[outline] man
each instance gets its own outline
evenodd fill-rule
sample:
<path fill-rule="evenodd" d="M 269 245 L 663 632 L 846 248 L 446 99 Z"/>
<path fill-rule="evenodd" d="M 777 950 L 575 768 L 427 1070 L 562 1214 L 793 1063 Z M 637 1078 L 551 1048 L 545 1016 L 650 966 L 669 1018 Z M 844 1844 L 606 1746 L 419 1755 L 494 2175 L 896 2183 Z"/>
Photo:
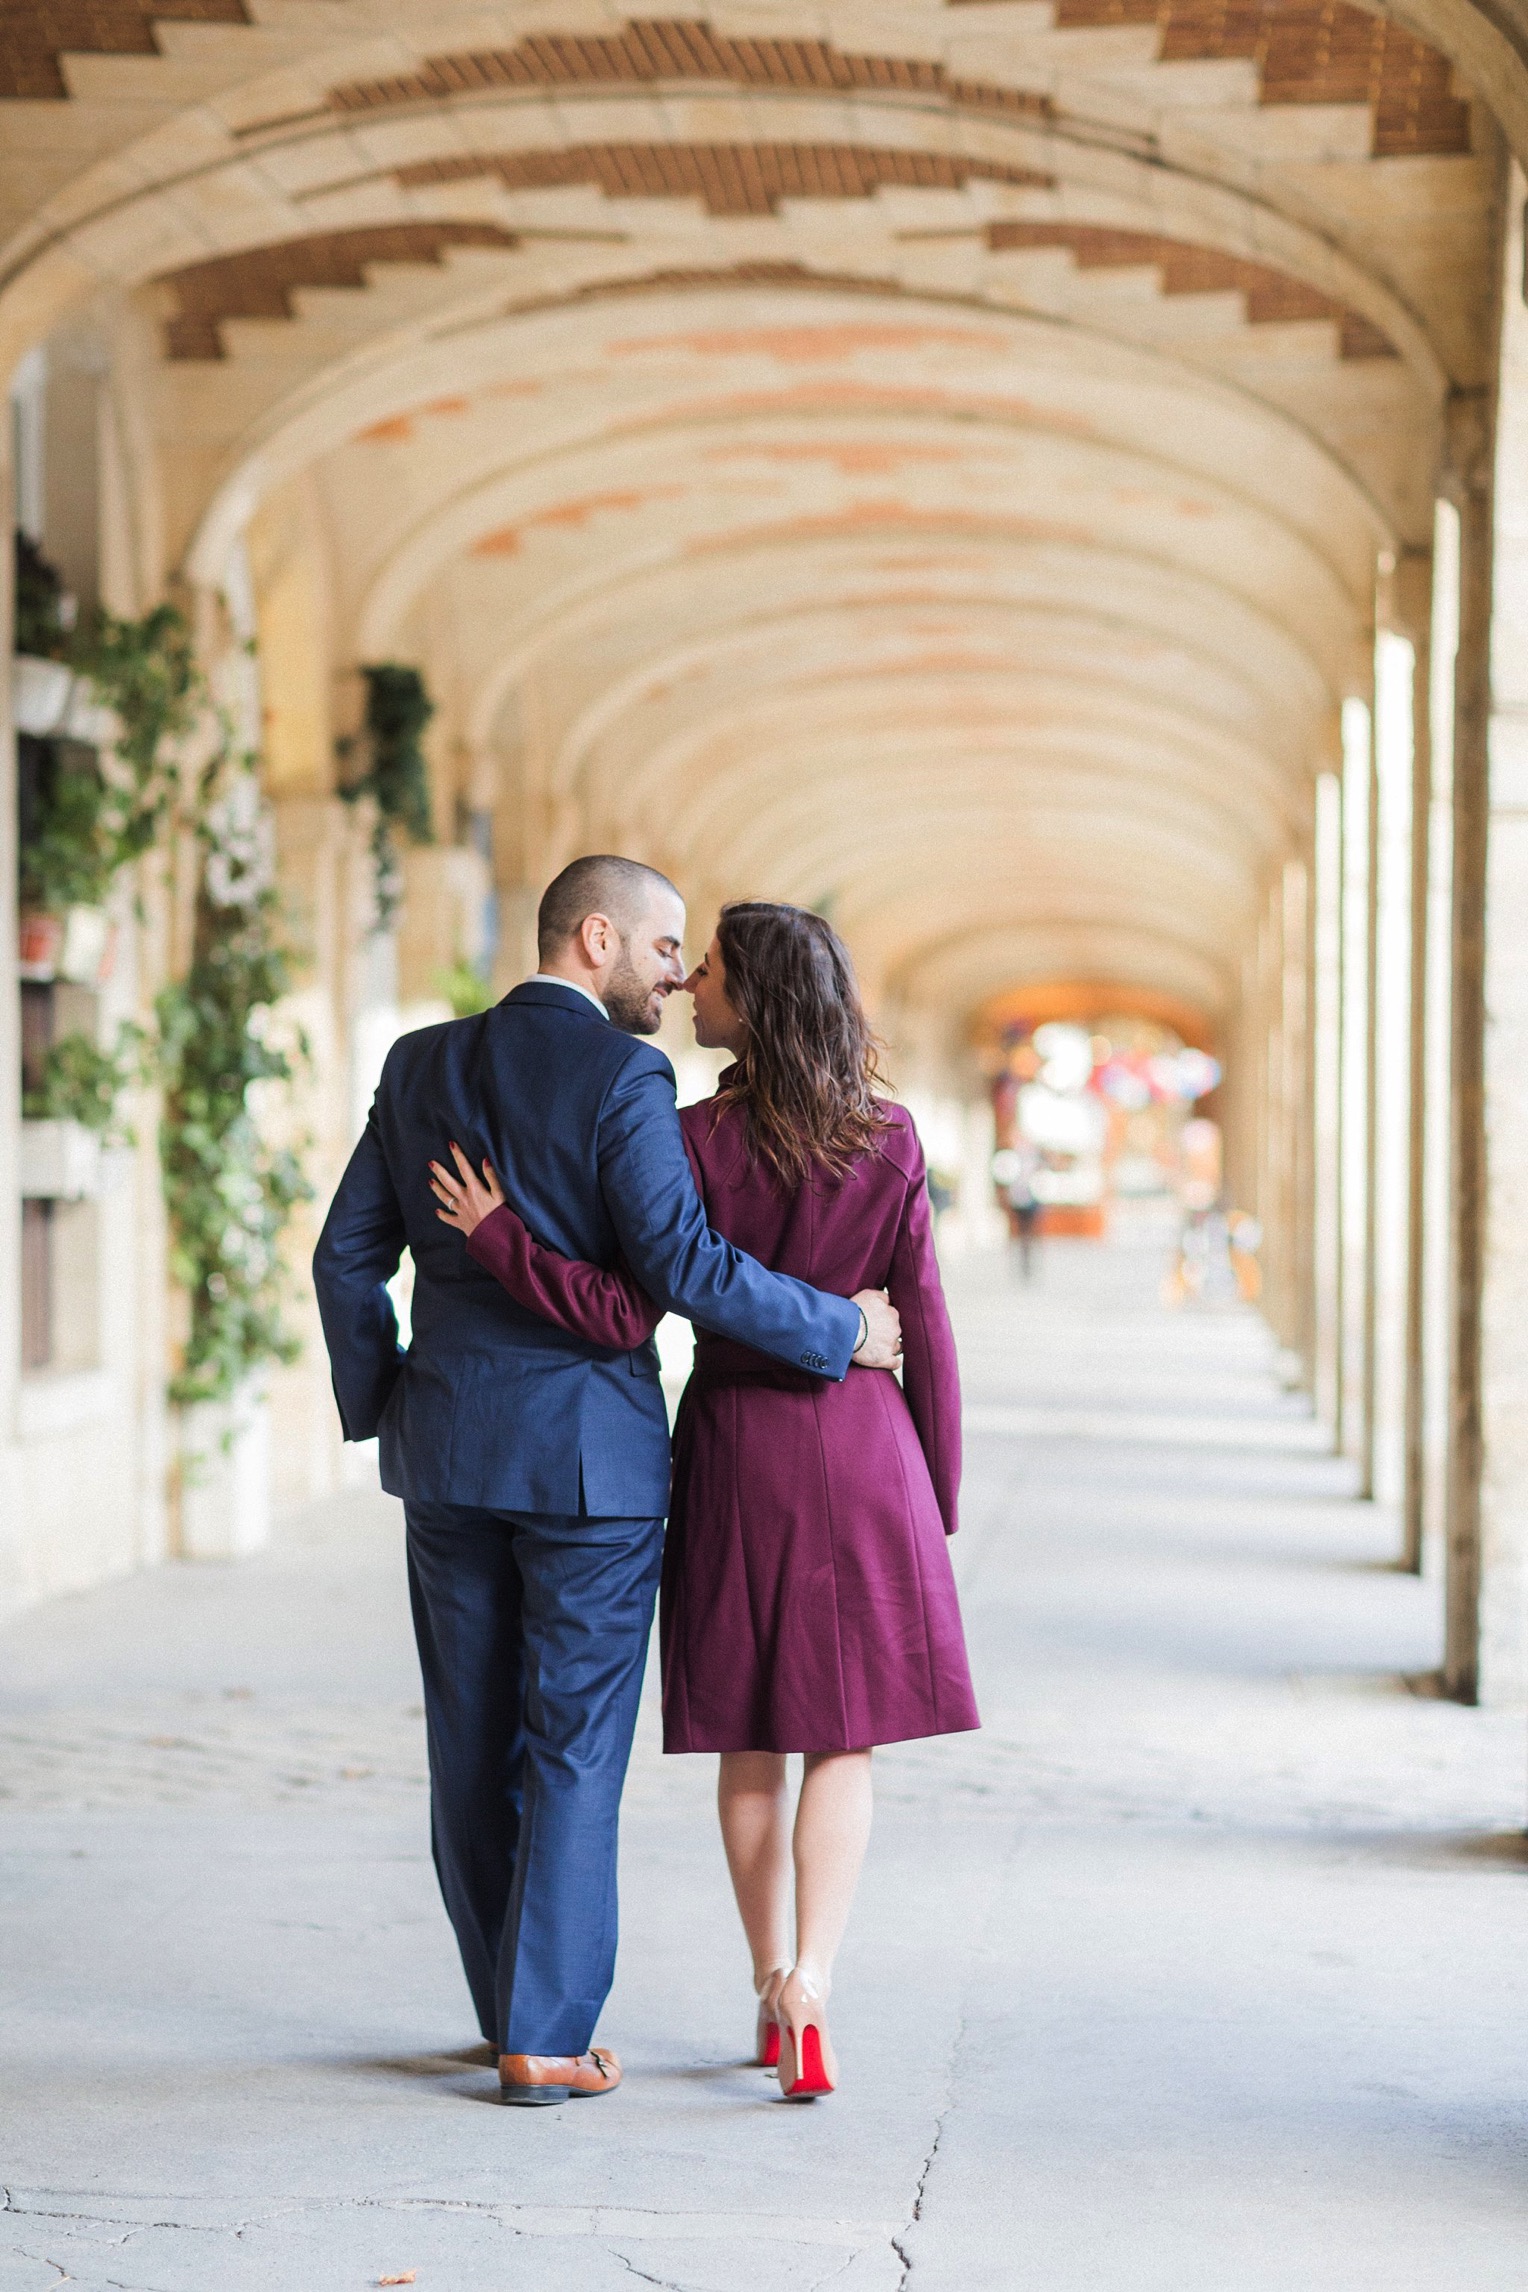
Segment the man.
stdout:
<path fill-rule="evenodd" d="M 604 1352 L 519 1308 L 438 1219 L 427 1166 L 452 1140 L 492 1166 L 538 1238 L 570 1256 L 611 1264 L 619 1251 L 647 1291 L 667 1308 L 794 1366 L 838 1380 L 852 1361 L 885 1368 L 896 1359 L 897 1317 L 878 1291 L 838 1299 L 766 1270 L 709 1231 L 684 1152 L 669 1061 L 651 1044 L 667 996 L 683 982 L 684 904 L 668 879 L 627 859 L 596 855 L 565 868 L 541 900 L 538 974 L 488 1013 L 406 1035 L 389 1053 L 366 1129 L 340 1184 L 314 1258 L 315 1280 L 346 1438 L 380 1436 L 382 1485 L 405 1500 L 411 1596 L 425 1689 L 435 1862 L 484 2037 L 496 2046 L 505 2097 L 536 2105 L 613 2089 L 621 2074 L 613 2053 L 588 2048 L 615 1969 L 617 1821 L 654 1602 L 669 1481 L 668 1429 L 655 1350 Z M 407 1245 L 415 1262 L 412 1345 L 403 1354 L 386 1285 Z"/>

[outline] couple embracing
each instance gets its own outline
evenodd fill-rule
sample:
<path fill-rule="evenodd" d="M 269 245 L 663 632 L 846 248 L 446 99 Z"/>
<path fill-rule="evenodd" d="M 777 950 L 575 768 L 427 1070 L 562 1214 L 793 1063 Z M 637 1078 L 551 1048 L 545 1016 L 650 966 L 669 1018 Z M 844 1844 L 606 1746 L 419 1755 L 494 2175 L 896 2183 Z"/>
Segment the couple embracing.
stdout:
<path fill-rule="evenodd" d="M 616 1827 L 660 1572 L 665 1750 L 720 1753 L 719 1808 L 728 1863 L 754 1963 L 758 2058 L 793 2099 L 835 2088 L 825 2000 L 871 1826 L 871 1748 L 978 1725 L 945 1539 L 955 1529 L 961 1429 L 954 1349 L 933 1249 L 923 1158 L 910 1118 L 876 1093 L 872 1043 L 846 950 L 823 918 L 791 906 L 749 901 L 725 908 L 705 960 L 685 978 L 683 900 L 665 877 L 628 859 L 594 855 L 565 868 L 541 900 L 538 974 L 489 1012 L 409 1034 L 395 1045 L 316 1250 L 315 1279 L 346 1438 L 379 1436 L 382 1485 L 404 1500 L 410 1588 L 427 1711 L 434 1860 L 484 2038 L 497 2050 L 504 2098 L 536 2106 L 613 2090 L 621 2075 L 614 2053 L 590 2045 L 616 1962 Z M 696 1041 L 734 1056 L 712 1099 L 678 1114 L 673 1069 L 653 1044 L 666 996 L 683 986 L 694 996 Z M 665 1311 L 695 1323 L 696 1359 L 670 1444 L 653 1331 Z M 412 1342 L 401 1351 L 388 1283 L 406 1246 L 415 1260 Z M 793 1829 L 784 1762 L 806 1754 Z"/>

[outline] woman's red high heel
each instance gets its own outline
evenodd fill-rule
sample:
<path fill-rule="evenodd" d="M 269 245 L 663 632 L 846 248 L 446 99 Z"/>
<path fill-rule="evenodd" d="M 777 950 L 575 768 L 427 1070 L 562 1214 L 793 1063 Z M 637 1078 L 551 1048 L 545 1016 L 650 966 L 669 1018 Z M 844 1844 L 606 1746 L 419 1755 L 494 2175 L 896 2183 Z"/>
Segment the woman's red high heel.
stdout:
<path fill-rule="evenodd" d="M 816 2025 L 807 2024 L 800 2033 L 799 2044 L 800 2061 L 794 2081 L 781 2087 L 786 2097 L 794 2099 L 813 2098 L 834 2092 L 835 2086 L 826 2074 L 821 2047 L 820 2031 Z"/>
<path fill-rule="evenodd" d="M 779 2005 L 779 2024 L 782 2034 L 778 2073 L 783 2097 L 794 2100 L 810 2100 L 836 2091 L 837 2066 L 823 2016 L 823 1996 L 809 1978 L 794 1970 L 782 1989 Z"/>
<path fill-rule="evenodd" d="M 778 2015 L 778 2000 L 789 1970 L 780 1966 L 767 1976 L 759 1995 L 755 2053 L 757 2066 L 766 2070 L 777 2070 L 780 2057 L 781 2033 Z"/>

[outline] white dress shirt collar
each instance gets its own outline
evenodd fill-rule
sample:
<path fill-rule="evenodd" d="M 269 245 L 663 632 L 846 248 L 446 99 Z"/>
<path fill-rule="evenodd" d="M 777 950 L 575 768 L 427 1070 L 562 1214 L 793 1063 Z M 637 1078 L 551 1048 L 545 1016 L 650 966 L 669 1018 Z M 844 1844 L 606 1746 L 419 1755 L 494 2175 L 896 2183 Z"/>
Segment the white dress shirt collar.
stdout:
<path fill-rule="evenodd" d="M 549 983 L 568 988 L 586 998 L 607 1022 L 610 1014 L 603 1002 L 588 988 L 581 983 L 559 975 L 538 972 L 533 975 L 536 983 Z"/>

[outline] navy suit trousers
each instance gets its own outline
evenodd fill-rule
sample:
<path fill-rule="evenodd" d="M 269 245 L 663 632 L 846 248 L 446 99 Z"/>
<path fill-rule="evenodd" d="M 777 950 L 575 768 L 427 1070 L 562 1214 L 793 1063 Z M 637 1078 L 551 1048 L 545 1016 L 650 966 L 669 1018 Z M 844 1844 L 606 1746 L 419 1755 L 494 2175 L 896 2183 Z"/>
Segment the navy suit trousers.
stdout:
<path fill-rule="evenodd" d="M 405 1504 L 411 1599 L 424 1683 L 432 1796 L 432 1841 L 436 1867 L 483 2035 L 502 2052 L 567 2055 L 586 2051 L 613 1978 L 617 1940 L 617 1829 L 662 1556 L 663 1520 L 509 1513 L 440 1503 Z"/>

